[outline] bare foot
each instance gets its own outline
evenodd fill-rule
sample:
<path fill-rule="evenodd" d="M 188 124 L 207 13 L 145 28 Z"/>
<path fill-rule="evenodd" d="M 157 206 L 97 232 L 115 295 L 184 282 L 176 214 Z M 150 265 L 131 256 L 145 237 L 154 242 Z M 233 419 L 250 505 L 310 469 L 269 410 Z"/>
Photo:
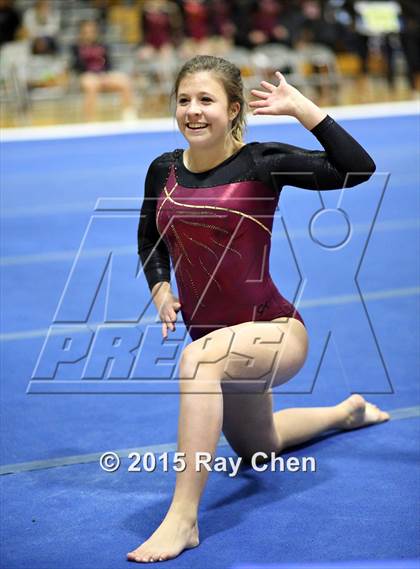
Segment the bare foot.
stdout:
<path fill-rule="evenodd" d="M 390 419 L 389 413 L 383 411 L 375 405 L 368 402 L 359 394 L 354 394 L 339 404 L 337 407 L 342 409 L 344 413 L 344 417 L 339 427 L 346 430 L 354 429 L 386 421 Z"/>
<path fill-rule="evenodd" d="M 161 561 L 168 560 L 177 556 L 185 549 L 193 548 L 199 545 L 199 535 L 197 522 L 190 522 L 176 514 L 168 513 L 161 524 L 148 540 L 143 543 L 136 549 L 127 554 L 127 560 L 138 562 Z"/>

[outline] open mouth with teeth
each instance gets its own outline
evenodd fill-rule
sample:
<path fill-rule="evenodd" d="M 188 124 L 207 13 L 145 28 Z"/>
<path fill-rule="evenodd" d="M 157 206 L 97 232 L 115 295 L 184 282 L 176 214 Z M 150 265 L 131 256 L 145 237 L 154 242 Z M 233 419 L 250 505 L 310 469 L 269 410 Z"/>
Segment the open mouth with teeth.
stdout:
<path fill-rule="evenodd" d="M 209 125 L 206 123 L 187 123 L 186 125 L 188 129 L 193 130 L 201 130 L 207 127 Z"/>

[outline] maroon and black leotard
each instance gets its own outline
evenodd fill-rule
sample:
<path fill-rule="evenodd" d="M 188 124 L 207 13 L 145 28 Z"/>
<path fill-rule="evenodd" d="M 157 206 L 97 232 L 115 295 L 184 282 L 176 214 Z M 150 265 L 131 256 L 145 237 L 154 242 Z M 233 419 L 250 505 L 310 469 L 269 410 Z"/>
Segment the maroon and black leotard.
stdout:
<path fill-rule="evenodd" d="M 215 329 L 250 321 L 265 321 L 283 317 L 294 317 L 304 322 L 295 307 L 281 295 L 270 275 L 269 258 L 273 220 L 281 189 L 285 184 L 313 190 L 337 189 L 356 185 L 367 180 L 375 170 L 375 164 L 363 148 L 340 126 L 329 115 L 311 131 L 324 147 L 324 151 L 312 151 L 280 143 L 249 143 L 215 168 L 201 173 L 192 173 L 184 167 L 181 149 L 166 153 L 154 160 L 148 170 L 138 232 L 138 251 L 150 290 L 159 281 L 170 281 L 170 258 L 175 273 L 182 316 L 191 337 L 194 341 Z"/>

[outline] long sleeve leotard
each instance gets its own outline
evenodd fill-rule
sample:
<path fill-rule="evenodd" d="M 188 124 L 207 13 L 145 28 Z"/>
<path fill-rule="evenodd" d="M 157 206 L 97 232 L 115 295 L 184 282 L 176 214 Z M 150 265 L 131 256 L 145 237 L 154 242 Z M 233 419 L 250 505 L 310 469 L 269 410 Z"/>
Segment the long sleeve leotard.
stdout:
<path fill-rule="evenodd" d="M 269 259 L 273 219 L 282 186 L 289 185 L 312 190 L 328 190 L 354 186 L 368 180 L 375 170 L 375 164 L 367 152 L 341 126 L 328 116 L 311 131 L 325 149 L 313 151 L 281 143 L 248 143 L 219 165 L 205 172 L 193 173 L 185 168 L 182 157 L 183 149 L 161 155 L 152 162 L 146 176 L 144 197 L 138 230 L 138 251 L 150 290 L 159 281 L 170 281 L 170 259 L 176 276 L 182 317 L 193 341 L 215 329 L 249 321 L 266 321 L 281 317 L 294 317 L 304 323 L 301 316 L 294 306 L 281 295 L 270 276 Z"/>

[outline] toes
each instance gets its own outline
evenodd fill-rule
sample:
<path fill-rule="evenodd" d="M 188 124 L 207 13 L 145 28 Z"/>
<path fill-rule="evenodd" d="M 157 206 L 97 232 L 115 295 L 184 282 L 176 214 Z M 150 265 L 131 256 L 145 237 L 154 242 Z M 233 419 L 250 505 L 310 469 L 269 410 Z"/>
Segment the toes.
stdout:
<path fill-rule="evenodd" d="M 153 562 L 164 561 L 168 559 L 169 557 L 167 553 L 160 554 L 156 553 L 152 553 L 148 551 L 141 551 L 134 550 L 134 551 L 127 553 L 127 559 L 131 561 L 146 563 Z"/>
<path fill-rule="evenodd" d="M 171 558 L 170 554 L 168 552 L 160 553 L 153 553 L 149 550 L 141 549 L 139 547 L 139 550 L 135 550 L 127 553 L 128 560 L 133 561 L 140 563 L 150 563 L 162 561 L 165 561 Z"/>
<path fill-rule="evenodd" d="M 138 552 L 131 552 L 127 554 L 127 556 L 128 560 L 138 562 L 147 562 L 149 559 L 149 555 L 148 555 L 143 552 L 142 553 Z"/>
<path fill-rule="evenodd" d="M 140 552 L 134 551 L 127 553 L 127 559 L 131 561 L 139 561 L 141 557 L 141 554 L 138 553 Z"/>
<path fill-rule="evenodd" d="M 148 562 L 154 562 L 158 561 L 159 554 L 155 554 L 149 553 L 146 557 Z"/>
<path fill-rule="evenodd" d="M 378 423 L 386 421 L 390 419 L 390 417 L 389 413 L 385 412 L 380 409 L 375 405 L 372 405 L 373 408 L 376 413 L 374 422 L 378 422 Z"/>
<path fill-rule="evenodd" d="M 389 413 L 381 410 L 378 406 L 372 403 L 368 403 L 369 407 L 376 412 L 376 418 L 377 422 L 381 422 L 389 419 L 390 417 Z"/>

